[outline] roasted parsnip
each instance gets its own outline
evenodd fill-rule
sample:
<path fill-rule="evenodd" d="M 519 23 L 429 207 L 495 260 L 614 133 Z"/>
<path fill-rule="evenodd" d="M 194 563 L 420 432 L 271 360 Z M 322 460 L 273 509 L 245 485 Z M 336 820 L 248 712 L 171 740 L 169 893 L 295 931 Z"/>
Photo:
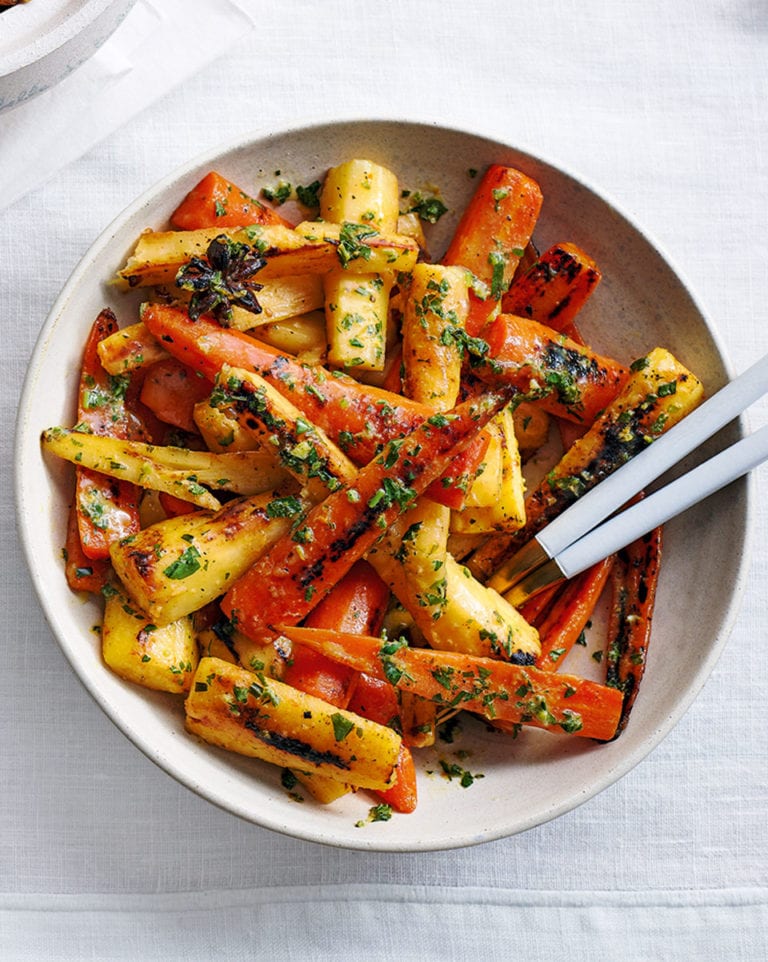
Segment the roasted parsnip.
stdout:
<path fill-rule="evenodd" d="M 281 683 L 214 658 L 202 658 L 185 704 L 187 729 L 214 745 L 284 767 L 326 777 L 361 788 L 386 789 L 393 783 L 402 738 L 393 730 L 336 707 Z"/>
<path fill-rule="evenodd" d="M 111 583 L 103 589 L 106 597 L 102 631 L 102 651 L 104 660 L 111 669 L 127 680 L 151 689 L 175 693 L 188 691 L 198 662 L 198 651 L 192 620 L 185 615 L 165 625 L 158 625 L 149 621 L 145 613 L 135 608 L 130 597 L 118 586 Z"/>
<path fill-rule="evenodd" d="M 111 552 L 113 566 L 133 602 L 158 625 L 168 624 L 216 599 L 250 567 L 268 547 L 289 530 L 294 516 L 303 510 L 304 504 L 296 495 L 271 493 L 235 500 L 216 512 L 205 510 L 160 522 L 114 545 Z"/>
<path fill-rule="evenodd" d="M 204 485 L 216 490 L 251 495 L 270 490 L 285 479 L 284 474 L 277 469 L 271 456 L 260 451 L 241 451 L 219 454 L 169 446 L 161 446 L 94 435 L 57 427 L 45 430 L 42 440 L 44 448 L 61 458 L 117 479 L 130 481 L 142 487 L 165 492 L 202 507 L 215 510 L 221 505 Z"/>

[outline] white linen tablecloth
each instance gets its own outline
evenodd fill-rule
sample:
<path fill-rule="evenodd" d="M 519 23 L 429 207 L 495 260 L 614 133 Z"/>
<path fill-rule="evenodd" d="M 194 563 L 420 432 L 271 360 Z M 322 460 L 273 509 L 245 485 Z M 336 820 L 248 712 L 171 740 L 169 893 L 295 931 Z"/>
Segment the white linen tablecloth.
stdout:
<path fill-rule="evenodd" d="M 0 592 L 5 623 L 0 691 L 0 960 L 19 960 L 268 958 L 272 960 L 531 958 L 654 960 L 764 960 L 768 955 L 768 785 L 765 664 L 767 636 L 768 513 L 762 496 L 755 500 L 754 556 L 742 609 L 724 656 L 690 712 L 655 752 L 620 782 L 561 819 L 514 838 L 456 852 L 390 856 L 332 849 L 270 833 L 214 808 L 158 770 L 113 727 L 76 680 L 42 617 L 17 543 L 12 484 L 14 418 L 23 376 L 40 326 L 66 278 L 96 235 L 132 198 L 191 156 L 249 131 L 319 118 L 389 116 L 470 127 L 530 149 L 597 184 L 665 248 L 713 320 L 737 373 L 768 348 L 768 11 L 757 0 L 697 0 L 528 4 L 434 0 L 388 3 L 237 0 L 250 22 L 211 62 L 176 86 L 130 94 L 88 142 L 95 145 L 0 213 L 0 301 L 3 433 L 0 515 L 4 559 Z M 752 409 L 752 427 L 766 423 L 766 405 Z M 206 0 L 187 0 L 188 17 L 204 10 Z"/>

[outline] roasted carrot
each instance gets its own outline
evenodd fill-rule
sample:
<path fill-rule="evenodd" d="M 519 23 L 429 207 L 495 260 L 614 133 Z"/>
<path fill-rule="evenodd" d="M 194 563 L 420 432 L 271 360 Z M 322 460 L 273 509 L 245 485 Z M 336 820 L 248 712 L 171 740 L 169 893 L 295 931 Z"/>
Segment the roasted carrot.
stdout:
<path fill-rule="evenodd" d="M 224 364 L 256 372 L 283 394 L 315 424 L 322 428 L 357 465 L 366 464 L 374 457 L 382 444 L 407 433 L 432 413 L 429 407 L 377 388 L 366 386 L 339 372 L 332 373 L 319 365 L 305 365 L 244 333 L 224 328 L 203 317 L 194 322 L 181 310 L 158 304 L 146 304 L 142 312 L 142 318 L 147 328 L 174 357 L 213 381 Z M 461 505 L 466 488 L 466 478 L 473 476 L 487 448 L 487 438 L 479 437 L 451 465 L 445 476 L 429 489 L 429 496 L 453 507 Z"/>
<path fill-rule="evenodd" d="M 193 230 L 220 227 L 242 227 L 255 224 L 282 224 L 286 226 L 292 226 L 273 210 L 247 194 L 217 172 L 213 171 L 205 176 L 187 195 L 171 216 L 170 221 L 173 226 L 183 230 Z"/>
<path fill-rule="evenodd" d="M 84 555 L 93 560 L 107 560 L 111 543 L 139 531 L 138 492 L 134 485 L 119 481 L 96 472 L 76 467 L 75 500 L 80 541 Z M 124 438 L 132 435 L 132 424 L 124 403 L 129 384 L 128 375 L 113 376 L 107 373 L 101 365 L 98 354 L 98 344 L 117 330 L 117 321 L 113 311 L 106 309 L 100 313 L 91 329 L 84 351 L 78 394 L 78 425 L 89 433 Z"/>
<path fill-rule="evenodd" d="M 190 502 L 177 497 L 166 492 L 161 491 L 157 494 L 162 507 L 168 517 L 179 517 L 199 510 L 198 506 Z"/>
<path fill-rule="evenodd" d="M 636 697 L 645 668 L 661 560 L 662 542 L 662 528 L 659 527 L 619 552 L 612 574 L 612 599 L 608 634 L 606 683 L 623 692 L 623 704 L 618 734 L 625 728 Z"/>
<path fill-rule="evenodd" d="M 388 681 L 357 671 L 357 681 L 347 709 L 368 719 L 401 731 L 400 705 L 397 690 Z M 392 788 L 376 794 L 398 811 L 407 813 L 415 810 L 417 802 L 417 783 L 415 766 L 406 734 L 402 732 L 403 740 L 397 766 L 397 780 Z M 358 632 L 358 634 L 378 634 L 374 632 Z"/>
<path fill-rule="evenodd" d="M 307 626 L 371 635 L 377 634 L 380 630 L 390 590 L 369 564 L 361 560 L 354 564 L 348 573 L 342 578 L 309 615 L 306 621 Z M 357 671 L 342 666 L 314 650 L 295 645 L 288 660 L 282 680 L 300 690 L 317 696 L 339 707 L 347 707 L 357 682 Z"/>
<path fill-rule="evenodd" d="M 481 429 L 494 414 L 509 401 L 509 393 L 500 392 L 467 402 L 450 412 L 429 417 L 406 437 L 389 442 L 380 455 L 359 471 L 354 484 L 335 491 L 298 521 L 291 534 L 282 538 L 229 590 L 223 601 L 223 609 L 243 633 L 255 639 L 271 636 L 274 624 L 301 621 L 427 486 L 442 473 L 446 465 Z"/>
<path fill-rule="evenodd" d="M 526 499 L 526 525 L 513 535 L 491 536 L 465 563 L 477 578 L 486 579 L 508 558 L 563 510 L 679 421 L 699 404 L 703 396 L 702 383 L 667 351 L 657 348 L 633 363 L 630 377 L 619 395 L 583 436 L 577 440 Z"/>
<path fill-rule="evenodd" d="M 64 553 L 66 579 L 70 588 L 77 591 L 85 591 L 93 593 L 99 592 L 107 582 L 111 568 L 108 561 L 99 559 L 92 559 L 86 556 L 82 549 L 75 505 L 74 501 L 68 513 L 66 537 Z"/>
<path fill-rule="evenodd" d="M 542 203 L 542 194 L 537 184 L 529 177 L 516 169 L 499 165 L 491 165 L 482 178 L 457 227 L 442 263 L 449 265 L 461 265 L 470 270 L 487 288 L 487 296 L 483 299 L 473 293 L 467 325 L 467 332 L 473 336 L 480 332 L 488 320 L 498 308 L 500 299 L 508 287 L 532 234 Z"/>
<path fill-rule="evenodd" d="M 199 433 L 193 415 L 195 405 L 210 395 L 213 385 L 204 377 L 174 358 L 168 358 L 157 362 L 146 371 L 140 396 L 141 402 L 149 408 L 160 420 L 190 433 Z"/>
<path fill-rule="evenodd" d="M 387 680 L 358 671 L 356 685 L 348 706 L 349 710 L 379 724 L 394 728 L 401 732 L 400 706 L 397 690 Z M 398 776 L 395 784 L 392 788 L 382 792 L 377 792 L 381 799 L 394 807 L 398 811 L 409 813 L 415 810 L 417 802 L 417 783 L 415 766 L 406 735 L 403 732 L 403 741 L 397 766 Z"/>
<path fill-rule="evenodd" d="M 535 595 L 523 604 L 519 610 L 524 620 L 538 629 L 543 622 L 548 612 L 556 597 L 563 589 L 564 584 L 562 582 L 551 585 Z"/>
<path fill-rule="evenodd" d="M 502 299 L 502 311 L 506 314 L 518 315 L 533 319 L 573 338 L 575 332 L 574 319 L 601 281 L 601 274 L 594 260 L 575 244 L 563 243 L 549 248 L 523 276 L 515 278 Z"/>
<path fill-rule="evenodd" d="M 401 725 L 399 700 L 396 688 L 388 680 L 363 672 L 359 672 L 358 680 L 349 702 L 348 709 L 380 724 L 400 730 Z M 367 633 L 360 632 L 356 634 L 366 634 L 373 636 L 378 633 L 371 632 Z"/>
<path fill-rule="evenodd" d="M 281 625 L 279 630 L 293 641 L 312 646 L 333 658 L 401 688 L 437 702 L 441 707 L 466 709 L 490 719 L 517 725 L 523 724 L 600 739 L 614 737 L 621 710 L 622 698 L 619 690 L 582 678 L 460 653 L 410 648 L 404 642 Z"/>
<path fill-rule="evenodd" d="M 489 384 L 510 383 L 549 413 L 588 426 L 616 397 L 628 377 L 628 369 L 616 361 L 598 354 L 557 332 L 534 321 L 508 314 L 501 314 L 483 331 L 483 339 L 488 345 L 487 356 L 476 361 L 473 371 Z"/>
<path fill-rule="evenodd" d="M 535 664 L 544 671 L 552 671 L 559 665 L 576 642 L 592 616 L 596 606 L 613 566 L 615 556 L 611 555 L 570 582 L 555 602 L 544 620 L 539 627 L 541 642 L 541 653 Z"/>
<path fill-rule="evenodd" d="M 387 789 L 375 792 L 379 797 L 397 811 L 406 814 L 411 813 L 416 809 L 418 799 L 416 770 L 413 756 L 409 748 L 405 743 L 401 743 L 398 759 L 395 767 L 396 773 L 396 780 L 394 785 Z"/>
<path fill-rule="evenodd" d="M 311 421 L 324 429 L 358 465 L 366 463 L 376 454 L 378 445 L 392 437 L 412 430 L 429 412 L 428 407 L 381 390 L 360 384 L 350 377 L 313 365 L 305 365 L 244 333 L 223 328 L 204 317 L 193 323 L 183 311 L 163 305 L 149 304 L 143 307 L 142 318 L 147 327 L 172 355 L 213 381 L 224 364 L 256 372 L 289 398 Z"/>

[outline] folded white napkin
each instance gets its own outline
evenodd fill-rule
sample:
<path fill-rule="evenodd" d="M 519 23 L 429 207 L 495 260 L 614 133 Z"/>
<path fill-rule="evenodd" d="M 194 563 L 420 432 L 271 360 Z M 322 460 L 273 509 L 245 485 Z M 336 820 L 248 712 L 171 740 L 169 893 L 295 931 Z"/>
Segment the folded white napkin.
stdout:
<path fill-rule="evenodd" d="M 0 896 L 0 957 L 6 962 L 95 959 L 122 962 L 153 960 L 188 962 L 249 958 L 268 959 L 272 962 L 336 962 L 355 959 L 361 962 L 454 962 L 474 958 L 499 960 L 547 958 L 575 962 L 615 959 L 625 962 L 678 962 L 765 961 L 768 904 L 765 891 L 758 888 L 641 892 L 571 890 L 543 891 L 458 886 L 384 884 L 279 887 L 212 892 L 134 895 Z"/>
<path fill-rule="evenodd" d="M 232 0 L 139 0 L 118 29 L 94 56 L 52 89 L 0 116 L 0 210 L 19 199 L 172 89 L 218 57 L 254 27 L 251 18 Z"/>

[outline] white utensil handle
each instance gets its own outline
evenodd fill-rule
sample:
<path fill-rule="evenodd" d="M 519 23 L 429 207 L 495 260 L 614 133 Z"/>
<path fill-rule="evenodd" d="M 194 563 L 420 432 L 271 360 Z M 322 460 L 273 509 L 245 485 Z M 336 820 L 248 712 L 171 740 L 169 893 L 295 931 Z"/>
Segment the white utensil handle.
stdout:
<path fill-rule="evenodd" d="M 765 426 L 676 480 L 597 527 L 557 555 L 555 559 L 566 577 L 572 577 L 635 540 L 748 472 L 768 458 L 768 426 Z"/>
<path fill-rule="evenodd" d="M 655 479 L 731 421 L 768 390 L 768 354 L 728 384 L 680 422 L 587 493 L 582 496 L 537 535 L 537 540 L 550 557 L 554 557 L 609 516 Z"/>

